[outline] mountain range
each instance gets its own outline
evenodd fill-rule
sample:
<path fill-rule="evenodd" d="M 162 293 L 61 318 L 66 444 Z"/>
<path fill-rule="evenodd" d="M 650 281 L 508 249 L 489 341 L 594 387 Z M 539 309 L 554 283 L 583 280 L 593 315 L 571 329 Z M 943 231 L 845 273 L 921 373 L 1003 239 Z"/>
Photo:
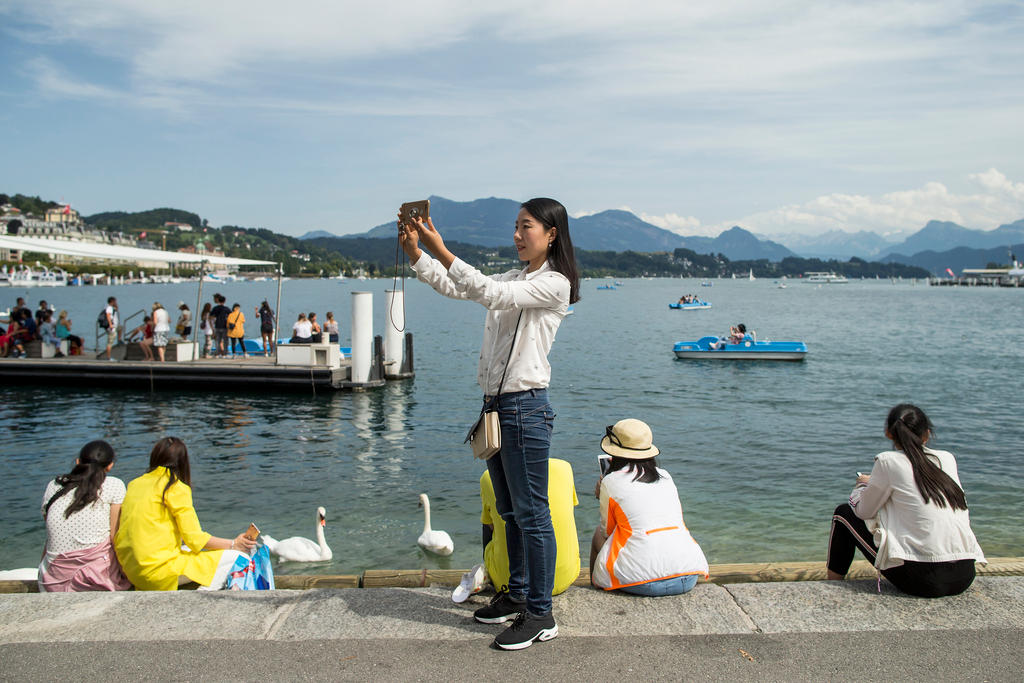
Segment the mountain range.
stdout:
<path fill-rule="evenodd" d="M 766 239 L 760 239 L 737 225 L 716 237 L 685 237 L 651 224 L 625 210 L 608 210 L 577 218 L 570 217 L 569 224 L 574 246 L 584 250 L 601 251 L 670 252 L 678 248 L 690 249 L 699 253 L 721 253 L 733 260 L 762 259 L 777 261 L 795 254 L 784 246 Z M 430 215 L 443 228 L 445 239 L 482 246 L 497 247 L 510 245 L 514 220 L 521 202 L 493 197 L 465 202 L 457 202 L 431 195 Z M 365 233 L 339 236 L 347 238 L 365 238 L 394 237 L 395 223 L 389 222 L 377 226 Z M 340 237 L 323 231 L 304 234 L 301 239 Z"/>
<path fill-rule="evenodd" d="M 869 230 L 852 233 L 834 230 L 813 236 L 793 234 L 767 239 L 736 225 L 715 237 L 683 236 L 656 226 L 625 210 L 608 210 L 569 220 L 574 245 L 582 249 L 597 251 L 669 252 L 677 248 L 689 249 L 702 254 L 721 253 L 731 260 L 766 260 L 775 262 L 794 256 L 845 261 L 853 257 L 922 266 L 939 275 L 947 268 L 981 267 L 990 262 L 1005 262 L 1007 245 L 1024 243 L 1024 219 L 1002 225 L 993 230 L 973 230 L 949 221 L 931 221 L 899 243 Z M 459 202 L 432 195 L 430 214 L 443 227 L 445 239 L 487 247 L 508 246 L 511 242 L 512 222 L 519 209 L 519 202 L 495 197 Z M 321 230 L 304 234 L 301 239 L 334 237 L 353 238 L 394 237 L 395 225 L 389 221 L 361 234 L 338 236 Z"/>

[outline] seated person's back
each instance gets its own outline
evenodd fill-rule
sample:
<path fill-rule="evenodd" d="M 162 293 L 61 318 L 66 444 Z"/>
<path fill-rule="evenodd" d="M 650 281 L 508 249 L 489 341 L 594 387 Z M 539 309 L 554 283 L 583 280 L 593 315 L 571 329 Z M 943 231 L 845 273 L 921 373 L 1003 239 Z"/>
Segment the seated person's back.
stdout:
<path fill-rule="evenodd" d="M 578 503 L 571 465 L 563 459 L 549 458 L 548 497 L 552 524 L 555 535 L 557 551 L 553 595 L 563 592 L 579 577 L 580 565 L 579 542 L 573 509 Z M 496 589 L 507 584 L 510 577 L 504 523 L 497 510 L 489 472 L 485 470 L 480 479 L 482 507 L 481 522 L 485 525 L 493 525 L 493 535 L 484 550 L 485 567 L 493 585 Z"/>

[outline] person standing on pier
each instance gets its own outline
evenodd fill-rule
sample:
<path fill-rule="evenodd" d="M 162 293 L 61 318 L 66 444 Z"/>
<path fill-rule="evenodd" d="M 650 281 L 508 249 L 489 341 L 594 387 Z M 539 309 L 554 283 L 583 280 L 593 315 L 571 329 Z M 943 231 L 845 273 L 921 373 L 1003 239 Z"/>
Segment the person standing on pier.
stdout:
<path fill-rule="evenodd" d="M 170 315 L 160 302 L 155 302 L 153 306 L 153 344 L 160 362 L 165 362 L 165 353 L 166 347 L 169 341 L 170 327 Z"/>
<path fill-rule="evenodd" d="M 232 310 L 225 306 L 226 298 L 218 293 L 213 296 L 215 304 L 210 313 L 213 323 L 213 327 L 214 335 L 213 339 L 215 348 L 214 355 L 218 357 L 226 357 L 227 353 L 227 349 L 228 317 Z"/>
<path fill-rule="evenodd" d="M 112 347 L 115 342 L 120 342 L 121 333 L 119 325 L 118 305 L 115 297 L 112 296 L 107 299 L 107 305 L 104 310 L 104 314 L 107 322 L 106 329 L 107 338 L 106 341 L 106 348 L 107 360 L 113 360 L 111 353 Z"/>
<path fill-rule="evenodd" d="M 261 338 L 263 346 L 264 356 L 270 356 L 274 349 L 275 342 L 274 338 L 274 328 L 275 320 L 274 313 L 265 299 L 256 310 L 260 323 Z"/>
<path fill-rule="evenodd" d="M 228 331 L 227 333 L 230 340 L 232 357 L 236 356 L 236 344 L 242 357 L 248 357 L 245 351 L 244 340 L 244 327 L 245 317 L 241 310 L 240 303 L 234 303 L 230 314 L 227 319 Z"/>
<path fill-rule="evenodd" d="M 399 240 L 418 278 L 446 297 L 475 301 L 488 309 L 477 376 L 486 407 L 499 411 L 502 449 L 487 461 L 499 513 L 505 522 L 510 571 L 508 586 L 501 589 L 489 605 L 476 611 L 473 616 L 482 623 L 502 623 L 514 618 L 513 624 L 495 638 L 494 644 L 501 649 L 524 649 L 536 641 L 550 640 L 559 634 L 551 608 L 556 562 L 556 541 L 548 504 L 549 453 L 554 413 L 548 398 L 550 367 L 547 358 L 558 328 L 570 304 L 579 300 L 579 279 L 564 205 L 552 199 L 536 198 L 523 203 L 514 224 L 513 241 L 524 267 L 488 277 L 456 257 L 447 247 L 430 219 L 399 223 Z"/>

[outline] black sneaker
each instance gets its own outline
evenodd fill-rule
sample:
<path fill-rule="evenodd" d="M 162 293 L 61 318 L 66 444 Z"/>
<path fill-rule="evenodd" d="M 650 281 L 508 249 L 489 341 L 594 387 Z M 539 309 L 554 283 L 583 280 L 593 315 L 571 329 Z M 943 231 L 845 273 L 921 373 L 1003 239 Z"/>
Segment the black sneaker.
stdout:
<path fill-rule="evenodd" d="M 504 650 L 517 650 L 527 648 L 535 641 L 548 641 L 558 636 L 558 628 L 551 613 L 543 617 L 538 617 L 524 611 L 520 613 L 513 623 L 494 639 L 494 645 Z"/>
<path fill-rule="evenodd" d="M 500 624 L 514 618 L 520 613 L 525 611 L 525 601 L 517 601 L 511 598 L 507 590 L 502 589 L 492 598 L 487 606 L 477 609 L 474 613 L 474 618 L 479 622 L 489 624 Z"/>

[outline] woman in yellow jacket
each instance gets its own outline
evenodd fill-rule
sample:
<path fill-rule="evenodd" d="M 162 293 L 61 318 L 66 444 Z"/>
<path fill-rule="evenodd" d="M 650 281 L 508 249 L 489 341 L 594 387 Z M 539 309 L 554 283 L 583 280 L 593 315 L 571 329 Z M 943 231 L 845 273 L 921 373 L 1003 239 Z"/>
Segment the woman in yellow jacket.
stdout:
<path fill-rule="evenodd" d="M 193 581 L 210 591 L 224 587 L 229 570 L 241 553 L 248 552 L 256 546 L 256 541 L 242 534 L 233 539 L 215 537 L 203 531 L 193 506 L 189 461 L 186 445 L 177 437 L 165 437 L 157 442 L 152 450 L 148 472 L 128 483 L 122 507 L 121 520 L 115 539 L 116 554 L 126 576 L 138 590 L 176 590 L 178 586 Z"/>
<path fill-rule="evenodd" d="M 241 310 L 240 303 L 233 304 L 232 312 L 228 315 L 227 320 L 228 330 L 227 335 L 231 342 L 231 352 L 233 356 L 236 354 L 236 344 L 240 347 L 243 357 L 247 357 L 244 344 L 244 329 L 245 317 Z"/>

